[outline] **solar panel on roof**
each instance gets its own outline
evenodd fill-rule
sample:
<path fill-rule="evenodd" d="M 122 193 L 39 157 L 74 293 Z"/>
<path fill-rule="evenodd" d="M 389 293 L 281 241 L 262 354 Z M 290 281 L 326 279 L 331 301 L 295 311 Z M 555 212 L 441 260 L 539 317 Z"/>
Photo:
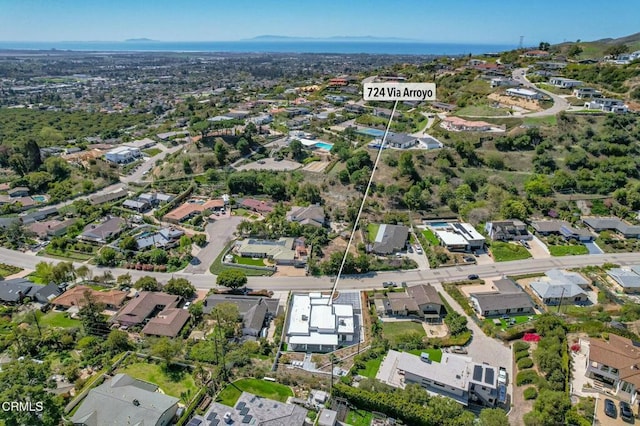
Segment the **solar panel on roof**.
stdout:
<path fill-rule="evenodd" d="M 474 367 L 473 376 L 473 380 L 478 382 L 482 382 L 483 370 L 482 366 L 477 365 L 475 366 Z"/>
<path fill-rule="evenodd" d="M 243 402 L 239 402 L 236 407 L 236 410 L 243 410 L 241 409 L 245 408 L 246 404 L 244 401 Z"/>
<path fill-rule="evenodd" d="M 485 383 L 489 384 L 493 384 L 494 382 L 494 370 L 489 368 L 485 369 Z"/>
<path fill-rule="evenodd" d="M 244 415 L 243 416 L 248 414 L 249 412 L 249 408 L 246 407 L 241 410 L 240 411 L 240 415 Z"/>
<path fill-rule="evenodd" d="M 220 422 L 220 420 L 219 419 L 216 419 L 212 420 L 209 424 L 209 426 L 217 426 Z"/>
<path fill-rule="evenodd" d="M 216 416 L 217 414 L 215 412 L 211 412 L 207 417 L 206 419 L 209 420 L 213 420 Z"/>
<path fill-rule="evenodd" d="M 243 424 L 247 424 L 250 423 L 253 417 L 250 415 L 248 415 L 244 417 L 242 421 Z"/>

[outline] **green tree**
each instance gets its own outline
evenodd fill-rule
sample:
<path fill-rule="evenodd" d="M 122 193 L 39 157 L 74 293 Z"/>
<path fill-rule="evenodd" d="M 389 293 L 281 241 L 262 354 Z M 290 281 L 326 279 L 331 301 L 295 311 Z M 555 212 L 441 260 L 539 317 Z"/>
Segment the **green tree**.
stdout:
<path fill-rule="evenodd" d="M 9 167 L 17 174 L 21 176 L 25 176 L 29 171 L 27 163 L 25 156 L 20 153 L 16 153 L 11 155 L 8 161 Z"/>
<path fill-rule="evenodd" d="M 182 342 L 179 340 L 171 340 L 166 337 L 162 337 L 155 342 L 151 347 L 151 354 L 156 357 L 162 358 L 164 361 L 164 365 L 165 369 L 169 367 L 172 363 L 175 358 L 181 353 L 182 347 Z"/>
<path fill-rule="evenodd" d="M 120 330 L 115 329 L 110 331 L 105 343 L 106 348 L 112 353 L 117 353 L 126 351 L 131 349 L 131 343 L 129 340 L 127 332 Z"/>
<path fill-rule="evenodd" d="M 444 319 L 445 324 L 448 326 L 450 333 L 454 336 L 456 336 L 466 331 L 467 331 L 467 318 L 464 316 L 454 311 L 447 313 Z"/>
<path fill-rule="evenodd" d="M 120 240 L 119 247 L 124 250 L 133 251 L 137 249 L 137 243 L 135 238 L 131 236 L 125 236 Z"/>
<path fill-rule="evenodd" d="M 301 202 L 305 203 L 316 204 L 322 201 L 320 193 L 320 189 L 315 185 L 311 183 L 305 183 L 300 186 L 297 192 L 296 196 Z"/>
<path fill-rule="evenodd" d="M 101 266 L 115 266 L 117 255 L 116 251 L 110 247 L 103 247 L 100 251 L 99 255 L 96 258 L 96 263 Z"/>
<path fill-rule="evenodd" d="M 35 275 L 40 278 L 42 282 L 46 284 L 50 283 L 53 279 L 53 264 L 46 262 L 40 262 L 36 264 Z"/>
<path fill-rule="evenodd" d="M 118 276 L 116 280 L 118 287 L 127 287 L 131 286 L 132 282 L 132 278 L 130 273 L 126 273 Z"/>
<path fill-rule="evenodd" d="M 26 166 L 28 171 L 35 171 L 39 169 L 42 164 L 42 161 L 39 144 L 33 139 L 28 139 L 25 144 L 23 150 L 23 154 L 26 162 Z"/>
<path fill-rule="evenodd" d="M 46 170 L 55 180 L 60 181 L 68 178 L 71 172 L 71 170 L 67 162 L 63 159 L 59 157 L 50 157 L 45 160 L 44 165 Z"/>
<path fill-rule="evenodd" d="M 158 248 L 154 248 L 156 249 L 152 249 L 149 253 L 149 256 L 150 262 L 156 265 L 163 265 L 167 263 L 168 259 L 168 255 L 166 251 L 162 249 Z"/>
<path fill-rule="evenodd" d="M 606 49 L 604 53 L 605 55 L 612 56 L 616 57 L 622 54 L 629 52 L 629 48 L 626 44 L 622 43 L 618 43 L 618 44 L 613 45 Z"/>
<path fill-rule="evenodd" d="M 302 143 L 298 140 L 292 140 L 289 145 L 289 149 L 294 160 L 299 161 L 305 157 L 303 157 L 304 151 L 304 147 Z"/>
<path fill-rule="evenodd" d="M 171 278 L 163 288 L 164 291 L 170 294 L 177 295 L 182 297 L 188 299 L 194 296 L 196 292 L 195 288 L 187 279 L 183 278 Z"/>
<path fill-rule="evenodd" d="M 540 392 L 534 404 L 534 410 L 524 415 L 524 421 L 526 426 L 553 426 L 565 424 L 565 417 L 571 406 L 571 402 L 568 395 L 563 392 L 544 389 Z"/>
<path fill-rule="evenodd" d="M 160 288 L 158 281 L 153 277 L 147 276 L 143 276 L 136 281 L 134 285 L 135 288 L 141 291 L 158 291 Z"/>
<path fill-rule="evenodd" d="M 500 208 L 500 213 L 503 218 L 508 219 L 518 219 L 523 220 L 527 219 L 528 215 L 528 209 L 526 205 L 522 201 L 514 199 L 508 199 L 503 201 Z"/>
<path fill-rule="evenodd" d="M 486 408 L 488 409 L 484 409 L 480 412 L 478 426 L 509 426 L 509 421 L 507 416 L 504 410 L 494 408 L 490 409 Z"/>
<path fill-rule="evenodd" d="M 197 245 L 199 247 L 204 247 L 207 243 L 206 235 L 204 234 L 195 234 L 192 238 L 193 243 Z"/>
<path fill-rule="evenodd" d="M 101 313 L 105 310 L 105 305 L 96 301 L 95 297 L 90 290 L 86 290 L 83 296 L 82 302 L 79 310 L 78 315 L 82 323 L 85 333 L 93 335 L 105 335 L 108 331 L 108 327 L 105 316 Z"/>
<path fill-rule="evenodd" d="M 225 165 L 228 153 L 226 146 L 222 141 L 218 140 L 215 145 L 214 148 L 214 153 L 217 161 L 220 166 Z"/>
<path fill-rule="evenodd" d="M 197 323 L 202 317 L 204 312 L 203 306 L 203 302 L 201 300 L 190 305 L 188 309 L 189 312 Z"/>
<path fill-rule="evenodd" d="M 572 44 L 567 51 L 567 55 L 570 57 L 576 57 L 580 55 L 583 51 L 583 49 L 578 45 L 580 44 Z"/>
<path fill-rule="evenodd" d="M 238 140 L 236 147 L 242 155 L 246 155 L 250 153 L 251 151 L 250 145 L 248 141 L 243 137 Z"/>
<path fill-rule="evenodd" d="M 233 289 L 239 288 L 247 284 L 247 277 L 245 273 L 239 270 L 235 269 L 228 269 L 223 271 L 217 276 L 216 285 L 227 287 Z"/>

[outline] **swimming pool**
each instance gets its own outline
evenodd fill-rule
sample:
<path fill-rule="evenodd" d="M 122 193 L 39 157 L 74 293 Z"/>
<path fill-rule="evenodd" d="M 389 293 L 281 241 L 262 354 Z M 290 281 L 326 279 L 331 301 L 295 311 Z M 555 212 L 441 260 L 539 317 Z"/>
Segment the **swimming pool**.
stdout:
<path fill-rule="evenodd" d="M 448 223 L 444 222 L 431 222 L 427 225 L 433 228 L 443 227 L 447 227 L 448 225 Z"/>
<path fill-rule="evenodd" d="M 330 152 L 333 147 L 333 145 L 332 143 L 322 142 L 318 142 L 314 144 L 314 147 L 324 149 Z"/>
<path fill-rule="evenodd" d="M 35 195 L 31 196 L 31 198 L 36 201 L 42 203 L 46 202 L 46 197 L 42 195 Z"/>
<path fill-rule="evenodd" d="M 357 133 L 365 135 L 377 137 L 381 137 L 384 135 L 384 131 L 382 130 L 371 128 L 361 128 L 356 131 L 356 133 Z"/>

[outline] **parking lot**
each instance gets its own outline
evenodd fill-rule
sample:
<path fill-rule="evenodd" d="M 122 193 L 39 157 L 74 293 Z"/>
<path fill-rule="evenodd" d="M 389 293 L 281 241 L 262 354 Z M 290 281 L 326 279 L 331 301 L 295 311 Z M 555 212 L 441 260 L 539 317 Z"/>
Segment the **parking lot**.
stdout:
<path fill-rule="evenodd" d="M 598 394 L 596 401 L 596 408 L 595 415 L 596 419 L 595 424 L 605 426 L 627 426 L 631 424 L 636 424 L 635 418 L 630 421 L 623 420 L 620 416 L 619 401 L 611 396 L 604 396 Z M 614 403 L 616 407 L 616 418 L 612 418 L 606 415 L 604 411 L 605 403 L 604 404 L 605 398 L 611 399 Z M 631 406 L 634 411 L 634 414 L 637 418 L 637 403 L 636 406 Z"/>

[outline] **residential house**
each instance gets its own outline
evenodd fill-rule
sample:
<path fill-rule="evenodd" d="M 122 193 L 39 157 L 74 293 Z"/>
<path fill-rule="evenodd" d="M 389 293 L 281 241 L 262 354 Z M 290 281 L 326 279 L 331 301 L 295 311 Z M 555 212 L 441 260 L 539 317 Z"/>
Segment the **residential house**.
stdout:
<path fill-rule="evenodd" d="M 172 295 L 160 292 L 148 292 L 144 291 L 139 293 L 134 299 L 122 308 L 112 320 L 115 323 L 127 326 L 134 326 L 148 323 L 153 318 L 161 312 L 170 309 L 178 307 L 182 300 L 181 296 Z"/>
<path fill-rule="evenodd" d="M 272 212 L 274 208 L 271 203 L 260 200 L 249 198 L 245 198 L 239 202 L 239 206 L 241 207 L 264 215 Z"/>
<path fill-rule="evenodd" d="M 107 310 L 117 310 L 122 307 L 129 294 L 124 291 L 112 289 L 107 291 L 101 291 L 95 290 L 90 287 L 82 285 L 76 285 L 51 301 L 51 304 L 62 309 L 69 309 L 74 307 L 79 308 L 85 303 L 87 293 L 97 303 L 104 304 Z"/>
<path fill-rule="evenodd" d="M 165 249 L 175 247 L 178 243 L 180 239 L 184 234 L 182 230 L 174 228 L 161 228 L 158 232 L 148 235 L 144 234 L 136 239 L 136 242 L 138 250 L 142 250 L 153 247 L 154 248 L 161 248 Z"/>
<path fill-rule="evenodd" d="M 325 218 L 326 218 L 323 206 L 316 204 L 305 207 L 293 206 L 287 214 L 287 221 L 294 222 L 304 225 L 311 225 L 317 227 L 325 227 Z"/>
<path fill-rule="evenodd" d="M 7 191 L 7 194 L 12 198 L 26 197 L 30 194 L 29 188 L 25 187 L 16 187 Z"/>
<path fill-rule="evenodd" d="M 485 230 L 489 236 L 493 241 L 511 241 L 530 240 L 534 237 L 528 232 L 526 224 L 517 219 L 510 219 L 512 220 L 495 221 L 487 222 L 485 225 Z"/>
<path fill-rule="evenodd" d="M 437 101 L 434 101 L 430 104 L 432 108 L 447 112 L 451 112 L 455 110 L 457 107 L 456 105 L 452 104 L 445 103 Z"/>
<path fill-rule="evenodd" d="M 149 138 L 143 138 L 145 139 L 138 140 L 131 142 L 127 143 L 127 146 L 141 150 L 153 147 L 155 144 L 156 146 L 156 141 Z"/>
<path fill-rule="evenodd" d="M 498 398 L 498 369 L 486 363 L 476 363 L 469 357 L 447 353 L 443 353 L 440 362 L 431 361 L 426 353 L 420 356 L 414 355 L 407 352 L 401 352 L 390 350 L 385 357 L 376 375 L 376 379 L 393 387 L 403 388 L 407 385 L 416 384 L 420 386 L 432 395 L 448 397 L 465 406 L 472 403 L 492 407 L 496 405 Z"/>
<path fill-rule="evenodd" d="M 166 214 L 163 218 L 164 222 L 175 223 L 181 223 L 202 213 L 206 210 L 219 211 L 223 209 L 225 205 L 224 201 L 221 199 L 217 199 L 213 200 L 204 201 L 200 200 L 189 200 L 173 210 Z"/>
<path fill-rule="evenodd" d="M 640 265 L 635 266 L 622 268 L 613 268 L 608 270 L 607 274 L 624 293 L 640 293 Z"/>
<path fill-rule="evenodd" d="M 419 138 L 419 139 L 421 146 L 427 149 L 440 149 L 444 147 L 443 143 L 438 140 L 432 136 L 428 135 L 423 136 L 425 137 Z"/>
<path fill-rule="evenodd" d="M 272 426 L 306 426 L 307 410 L 295 404 L 284 403 L 261 397 L 243 391 L 234 406 L 233 408 L 218 402 L 213 402 L 206 413 L 202 417 L 207 420 L 202 424 L 213 425 L 237 425 Z M 199 420 L 196 424 L 203 422 Z"/>
<path fill-rule="evenodd" d="M 444 305 L 436 289 L 429 284 L 418 285 L 407 287 L 403 293 L 397 292 L 390 292 L 381 300 L 385 309 L 380 313 L 384 315 L 403 317 L 410 316 L 415 316 L 428 322 L 440 323 L 445 312 Z"/>
<path fill-rule="evenodd" d="M 385 144 L 388 147 L 396 148 L 401 149 L 407 149 L 419 145 L 420 139 L 416 137 L 409 135 L 405 133 L 400 133 L 388 132 L 386 137 Z M 382 137 L 374 139 L 372 145 L 379 147 L 382 143 Z"/>
<path fill-rule="evenodd" d="M 628 112 L 628 106 L 622 100 L 609 98 L 594 98 L 589 102 L 585 103 L 584 107 L 587 109 L 600 110 L 604 112 L 613 113 L 624 113 Z"/>
<path fill-rule="evenodd" d="M 542 50 L 530 50 L 525 52 L 521 55 L 524 57 L 533 58 L 537 58 L 550 56 L 550 52 Z"/>
<path fill-rule="evenodd" d="M 403 225 L 381 224 L 378 228 L 377 234 L 367 249 L 375 254 L 386 255 L 398 252 L 404 249 L 408 240 L 409 232 L 409 228 Z"/>
<path fill-rule="evenodd" d="M 534 313 L 534 307 L 529 296 L 512 280 L 507 278 L 503 278 L 493 282 L 491 287 L 492 291 L 479 293 L 470 293 L 470 298 L 471 304 L 479 315 L 485 317 L 489 317 L 503 315 L 524 315 Z"/>
<path fill-rule="evenodd" d="M 108 193 L 100 194 L 95 194 L 89 197 L 90 203 L 94 205 L 98 205 L 118 200 L 124 198 L 128 196 L 128 191 L 123 188 Z"/>
<path fill-rule="evenodd" d="M 50 220 L 42 222 L 35 222 L 29 225 L 28 229 L 36 235 L 40 239 L 46 239 L 50 237 L 54 237 L 61 236 L 66 234 L 68 228 L 76 222 L 76 219 L 72 218 L 63 221 L 57 220 Z"/>
<path fill-rule="evenodd" d="M 471 225 L 467 223 L 434 221 L 429 221 L 425 223 L 429 229 L 433 232 L 443 246 L 450 251 L 459 251 L 466 252 L 480 250 L 484 248 L 486 242 L 485 237 L 481 234 Z"/>
<path fill-rule="evenodd" d="M 176 308 L 165 308 L 154 317 L 149 320 L 146 325 L 142 328 L 141 333 L 148 335 L 161 336 L 174 338 L 178 336 L 178 335 L 190 318 L 190 314 L 188 310 L 175 307 Z"/>
<path fill-rule="evenodd" d="M 306 258 L 298 258 L 296 250 L 296 238 L 281 238 L 277 240 L 265 240 L 249 238 L 241 241 L 237 248 L 238 254 L 243 257 L 260 258 L 265 258 L 281 265 L 294 265 L 300 263 L 306 263 Z"/>
<path fill-rule="evenodd" d="M 123 204 L 123 207 L 128 209 L 133 210 L 139 213 L 145 212 L 151 208 L 151 205 L 145 201 L 141 200 L 125 200 Z"/>
<path fill-rule="evenodd" d="M 625 221 L 616 217 L 582 217 L 582 222 L 594 231 L 597 232 L 601 232 L 607 230 L 614 231 L 626 238 L 640 238 L 640 225 L 632 225 Z"/>
<path fill-rule="evenodd" d="M 538 100 L 543 98 L 543 96 L 539 91 L 523 88 L 510 88 L 506 90 L 506 95 L 510 96 L 522 98 L 529 100 Z"/>
<path fill-rule="evenodd" d="M 158 386 L 150 383 L 139 380 L 125 374 L 117 374 L 102 384 L 90 390 L 86 397 L 71 418 L 74 425 L 91 426 L 114 425 L 145 425 L 166 426 L 172 424 L 177 411 L 179 399 L 158 391 Z"/>
<path fill-rule="evenodd" d="M 366 111 L 365 107 L 359 104 L 355 103 L 346 103 L 344 106 L 344 110 L 348 112 L 361 114 L 362 113 Z"/>
<path fill-rule="evenodd" d="M 58 214 L 58 209 L 55 207 L 43 207 L 45 208 L 28 213 L 20 215 L 20 219 L 24 225 L 28 225 L 37 221 L 43 220 L 51 216 L 54 216 Z"/>
<path fill-rule="evenodd" d="M 203 303 L 203 312 L 209 314 L 213 308 L 221 303 L 234 303 L 238 308 L 239 314 L 242 318 L 242 331 L 244 339 L 253 340 L 260 336 L 270 320 L 279 314 L 279 305 L 278 300 L 265 297 L 234 295 L 222 294 L 212 294 L 205 299 Z"/>
<path fill-rule="evenodd" d="M 138 200 L 145 202 L 152 206 L 156 206 L 159 205 L 164 204 L 173 200 L 175 196 L 159 192 L 154 192 L 152 193 L 143 193 L 138 196 Z"/>
<path fill-rule="evenodd" d="M 539 221 L 532 221 L 531 225 L 537 233 L 542 236 L 556 235 L 560 235 L 567 240 L 574 239 L 583 242 L 588 242 L 594 240 L 595 236 L 588 230 L 583 228 L 576 228 L 568 222 L 561 220 L 543 220 Z"/>
<path fill-rule="evenodd" d="M 570 89 L 575 87 L 582 86 L 584 82 L 577 80 L 560 77 L 552 77 L 549 81 L 550 84 L 557 87 L 562 88 Z"/>
<path fill-rule="evenodd" d="M 499 87 L 512 87 L 521 85 L 518 81 L 510 78 L 500 77 L 495 77 L 490 79 L 490 85 L 492 88 Z"/>
<path fill-rule="evenodd" d="M 109 217 L 104 222 L 97 224 L 91 224 L 85 227 L 83 232 L 77 238 L 85 241 L 103 244 L 118 236 L 126 227 L 126 221 L 119 217 Z"/>
<path fill-rule="evenodd" d="M 130 146 L 120 146 L 112 149 L 105 154 L 105 160 L 112 163 L 119 164 L 124 164 L 132 162 L 141 157 L 141 153 L 140 149 Z"/>
<path fill-rule="evenodd" d="M 588 280 L 584 278 L 581 274 L 564 270 L 553 269 L 545 273 L 546 277 L 530 283 L 529 287 L 535 296 L 543 303 L 548 306 L 553 306 L 575 304 L 586 304 L 590 302 L 587 291 L 591 289 Z"/>
<path fill-rule="evenodd" d="M 586 346 L 588 350 L 586 358 L 586 376 L 597 381 L 600 385 L 611 389 L 617 399 L 634 404 L 637 400 L 637 393 L 640 388 L 640 344 L 624 337 L 609 332 L 609 340 L 595 338 L 581 339 L 581 346 Z"/>
<path fill-rule="evenodd" d="M 7 304 L 17 304 L 22 302 L 25 298 L 30 297 L 35 293 L 34 287 L 38 287 L 32 282 L 23 278 L 15 278 L 17 279 L 4 280 L 0 280 L 0 302 Z"/>
<path fill-rule="evenodd" d="M 329 303 L 328 296 L 324 296 L 320 293 L 311 293 L 307 294 L 293 294 L 291 298 L 286 332 L 289 350 L 311 352 L 331 352 L 343 345 L 350 345 L 354 343 L 356 334 L 354 310 L 352 305 L 348 304 Z"/>
<path fill-rule="evenodd" d="M 573 96 L 579 99 L 585 99 L 598 98 L 602 97 L 602 92 L 599 91 L 594 88 L 588 87 L 579 87 L 573 90 Z"/>
<path fill-rule="evenodd" d="M 403 114 L 396 110 L 394 113 L 391 109 L 385 108 L 375 107 L 372 112 L 372 115 L 379 117 L 386 118 L 390 118 L 393 112 L 393 117 L 396 118 L 401 118 Z"/>

